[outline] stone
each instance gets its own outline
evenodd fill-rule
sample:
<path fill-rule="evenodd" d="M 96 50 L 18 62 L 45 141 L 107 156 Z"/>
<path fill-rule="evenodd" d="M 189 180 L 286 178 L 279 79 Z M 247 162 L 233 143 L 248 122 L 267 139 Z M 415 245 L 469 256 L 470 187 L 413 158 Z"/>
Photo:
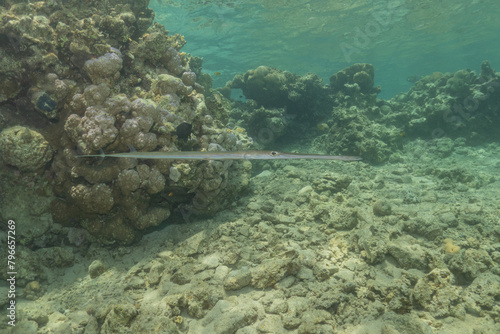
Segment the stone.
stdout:
<path fill-rule="evenodd" d="M 89 267 L 88 271 L 90 276 L 92 279 L 97 277 L 104 273 L 106 270 L 106 268 L 104 264 L 99 260 L 94 260 Z"/>
<path fill-rule="evenodd" d="M 377 216 L 387 216 L 391 214 L 392 213 L 392 209 L 390 204 L 388 201 L 384 200 L 379 200 L 375 202 L 373 206 L 373 213 Z"/>

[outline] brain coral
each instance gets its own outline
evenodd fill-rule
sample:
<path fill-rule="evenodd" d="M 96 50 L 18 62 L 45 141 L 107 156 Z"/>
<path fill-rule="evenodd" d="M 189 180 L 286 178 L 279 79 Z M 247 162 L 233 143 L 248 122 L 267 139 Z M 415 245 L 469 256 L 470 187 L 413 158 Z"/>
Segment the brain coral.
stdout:
<path fill-rule="evenodd" d="M 18 168 L 22 171 L 35 171 L 48 163 L 52 159 L 53 151 L 49 144 L 40 133 L 21 126 L 15 126 L 3 130 L 0 134 L 0 151 L 3 159 L 9 164 Z"/>

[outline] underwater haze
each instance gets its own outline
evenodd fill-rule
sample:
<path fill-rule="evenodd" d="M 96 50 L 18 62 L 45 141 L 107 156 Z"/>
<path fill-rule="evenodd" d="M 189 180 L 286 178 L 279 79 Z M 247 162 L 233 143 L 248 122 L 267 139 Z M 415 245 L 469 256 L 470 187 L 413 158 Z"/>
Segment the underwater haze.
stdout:
<path fill-rule="evenodd" d="M 500 85 L 499 0 L 385 0 L 381 1 L 227 0 L 0 0 L 0 310 L 0 334 L 133 334 L 137 333 L 186 334 L 500 334 Z"/>
<path fill-rule="evenodd" d="M 374 64 L 376 84 L 382 87 L 380 97 L 389 98 L 410 88 L 414 77 L 419 77 L 436 71 L 451 72 L 466 68 L 478 70 L 480 62 L 486 59 L 494 66 L 500 63 L 500 44 L 498 40 L 500 3 L 495 0 L 445 0 L 441 1 L 425 0 L 365 0 L 351 1 L 329 0 L 274 0 L 231 1 L 219 0 L 153 0 L 150 5 L 156 12 L 156 21 L 162 24 L 172 33 L 180 33 L 186 37 L 187 43 L 183 50 L 204 58 L 204 70 L 208 73 L 221 72 L 220 76 L 214 78 L 214 87 L 221 87 L 236 74 L 261 65 L 265 65 L 303 75 L 309 72 L 316 73 L 327 82 L 329 77 L 337 71 L 354 63 L 363 62 Z"/>

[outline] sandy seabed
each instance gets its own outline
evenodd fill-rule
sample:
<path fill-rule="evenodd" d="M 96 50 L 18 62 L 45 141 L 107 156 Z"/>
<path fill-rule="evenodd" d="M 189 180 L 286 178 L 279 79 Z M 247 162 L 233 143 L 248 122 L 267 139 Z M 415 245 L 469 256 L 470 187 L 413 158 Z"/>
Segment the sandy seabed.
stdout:
<path fill-rule="evenodd" d="M 104 248 L 93 242 L 80 247 L 60 246 L 75 255 L 62 269 L 56 259 L 41 264 L 42 278 L 19 290 L 16 327 L 8 327 L 4 320 L 2 332 L 17 333 L 362 333 L 500 333 L 500 206 L 498 199 L 500 184 L 498 177 L 500 148 L 493 144 L 486 147 L 457 147 L 445 157 L 423 141 L 416 141 L 406 146 L 400 161 L 376 167 L 361 162 L 279 161 L 254 163 L 254 175 L 246 192 L 228 209 L 209 218 L 191 216 L 189 223 L 179 220 L 145 236 L 139 243 L 129 247 Z"/>

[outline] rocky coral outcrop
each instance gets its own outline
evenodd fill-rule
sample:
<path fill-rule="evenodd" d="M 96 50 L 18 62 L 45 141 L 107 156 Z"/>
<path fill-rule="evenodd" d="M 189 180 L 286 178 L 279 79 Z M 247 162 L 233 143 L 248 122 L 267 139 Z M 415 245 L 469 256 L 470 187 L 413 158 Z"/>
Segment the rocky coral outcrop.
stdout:
<path fill-rule="evenodd" d="M 255 69 L 249 70 L 243 74 L 236 75 L 233 80 L 227 83 L 225 88 L 221 90 L 225 95 L 231 89 L 241 89 L 246 98 L 256 101 L 257 105 L 270 109 L 275 108 L 286 108 L 288 112 L 303 121 L 307 121 L 308 118 L 315 117 L 324 113 L 328 109 L 328 89 L 317 75 L 313 74 L 309 74 L 301 76 L 288 72 L 264 66 L 260 66 Z"/>
<path fill-rule="evenodd" d="M 169 161 L 156 161 L 150 164 L 140 163 L 126 159 L 118 161 L 104 161 L 100 166 L 89 164 L 90 160 L 77 159 L 71 150 L 65 150 L 55 163 L 55 168 L 66 171 L 70 166 L 70 173 L 65 172 L 58 174 L 56 191 L 68 199 L 70 203 L 60 202 L 52 206 L 58 210 L 57 221 L 64 224 L 60 219 L 68 216 L 59 212 L 67 210 L 73 212 L 76 207 L 80 209 L 81 224 L 102 237 L 126 243 L 135 240 L 142 230 L 159 224 L 170 216 L 171 211 L 178 202 L 171 202 L 168 195 L 174 188 L 183 195 L 189 189 L 194 195 L 184 197 L 188 202 L 184 203 L 189 214 L 214 212 L 224 205 L 229 196 L 248 183 L 248 164 L 243 162 L 225 163 L 211 161 L 201 164 L 192 162 L 176 163 Z M 143 151 L 174 150 L 185 143 L 176 136 L 175 127 L 183 122 L 193 123 L 199 130 L 191 135 L 190 145 L 196 145 L 209 151 L 227 149 L 235 150 L 243 148 L 246 141 L 244 133 L 232 132 L 218 128 L 219 122 L 202 123 L 204 113 L 208 112 L 201 94 L 193 95 L 192 86 L 186 86 L 182 80 L 172 75 L 163 74 L 153 81 L 152 92 L 159 97 L 159 104 L 142 97 L 129 102 L 124 94 L 110 95 L 109 86 L 105 83 L 87 86 L 83 93 L 76 93 L 72 99 L 71 107 L 74 112 L 66 119 L 64 130 L 69 139 L 81 152 L 90 154 L 102 149 L 123 151 L 130 147 Z M 108 214 L 112 216 L 98 218 L 108 223 L 96 222 L 95 214 Z M 112 213 L 115 206 L 123 208 L 117 213 Z M 69 181 L 73 186 L 64 185 Z M 114 231 L 112 226 L 122 232 Z"/>
<path fill-rule="evenodd" d="M 500 76 L 491 67 L 488 61 L 484 61 L 481 65 L 481 70 L 479 74 L 469 70 L 461 70 L 454 73 L 443 73 L 437 72 L 423 77 L 406 93 L 399 94 L 387 103 L 388 112 L 383 113 L 381 123 L 395 125 L 404 130 L 408 136 L 420 136 L 424 134 L 433 139 L 445 137 L 454 139 L 461 137 L 475 143 L 488 142 L 499 135 L 493 125 L 500 121 L 500 115 L 497 107 L 500 102 L 498 91 L 500 87 Z"/>
<path fill-rule="evenodd" d="M 462 289 L 455 285 L 455 277 L 446 269 L 434 269 L 423 278 L 419 279 L 415 285 L 413 294 L 416 302 L 426 310 L 430 311 L 438 317 L 442 317 L 450 315 L 459 315 L 460 309 L 454 306 L 461 301 L 461 295 Z"/>
<path fill-rule="evenodd" d="M 346 95 L 359 94 L 378 94 L 382 88 L 378 87 L 374 87 L 374 79 L 375 73 L 373 65 L 364 63 L 357 63 L 336 73 L 330 77 L 330 86 L 336 91 L 343 91 Z"/>
<path fill-rule="evenodd" d="M 331 76 L 329 85 L 324 85 L 320 78 L 311 74 L 300 76 L 288 72 L 262 66 L 235 77 L 220 91 L 227 96 L 231 89 L 240 88 L 247 99 L 251 99 L 244 104 L 235 102 L 230 115 L 235 123 L 248 130 L 249 134 L 261 145 L 266 146 L 278 142 L 293 142 L 299 137 L 310 137 L 315 135 L 314 146 L 319 150 L 335 154 L 360 155 L 368 161 L 378 163 L 386 161 L 398 143 L 398 137 L 394 135 L 398 130 L 393 127 L 381 126 L 371 118 L 371 114 L 378 109 L 376 98 L 381 89 L 374 86 L 374 67 L 370 64 L 355 64 Z"/>
<path fill-rule="evenodd" d="M 96 83 L 105 82 L 114 83 L 119 75 L 123 60 L 119 49 L 126 50 L 132 38 L 137 39 L 143 35 L 151 24 L 155 14 L 147 6 L 146 0 L 139 3 L 123 1 L 110 1 L 96 4 L 73 0 L 63 2 L 47 2 L 27 3 L 23 1 L 10 0 L 2 13 L 2 19 L 0 25 L 1 54 L 0 61 L 0 74 L 7 79 L 0 82 L 0 103 L 8 100 L 15 101 L 23 98 L 23 92 L 28 91 L 33 108 L 48 118 L 56 120 L 71 96 L 71 91 L 88 77 Z M 91 16 L 95 5 L 98 15 Z"/>
<path fill-rule="evenodd" d="M 29 172 L 39 170 L 50 162 L 53 156 L 53 150 L 49 144 L 39 132 L 20 126 L 15 126 L 3 130 L 0 134 L 0 151 L 2 159 L 8 164 L 16 167 L 25 172 Z"/>
<path fill-rule="evenodd" d="M 223 207 L 236 192 L 248 183 L 249 165 L 240 162 L 220 164 L 213 162 L 196 163 L 192 162 L 111 160 L 99 165 L 92 160 L 77 158 L 78 154 L 95 154 L 102 150 L 106 152 L 127 152 L 130 146 L 139 151 L 214 150 L 238 150 L 252 144 L 245 132 L 236 132 L 223 128 L 219 116 L 228 113 L 221 103 L 205 104 L 204 87 L 197 82 L 201 69 L 201 59 L 189 56 L 180 51 L 185 42 L 181 35 L 170 36 L 163 26 L 153 22 L 154 12 L 148 8 L 149 1 L 114 0 L 98 3 L 81 1 L 27 3 L 23 1 L 11 0 L 1 13 L 0 28 L 0 76 L 8 78 L 0 83 L 0 104 L 6 101 L 17 106 L 27 106 L 27 112 L 36 112 L 55 123 L 45 141 L 38 133 L 28 129 L 4 131 L 1 149 L 6 162 L 24 171 L 34 171 L 49 165 L 54 151 L 58 152 L 51 166 L 51 172 L 55 173 L 54 191 L 58 197 L 51 205 L 55 222 L 68 226 L 78 223 L 107 243 L 129 243 L 139 238 L 143 230 L 161 223 L 179 206 L 183 207 L 185 217 L 195 213 L 213 213 Z M 176 127 L 183 123 L 191 124 L 193 132 L 179 138 Z M 23 141 L 17 140 L 11 133 L 22 135 Z"/>

